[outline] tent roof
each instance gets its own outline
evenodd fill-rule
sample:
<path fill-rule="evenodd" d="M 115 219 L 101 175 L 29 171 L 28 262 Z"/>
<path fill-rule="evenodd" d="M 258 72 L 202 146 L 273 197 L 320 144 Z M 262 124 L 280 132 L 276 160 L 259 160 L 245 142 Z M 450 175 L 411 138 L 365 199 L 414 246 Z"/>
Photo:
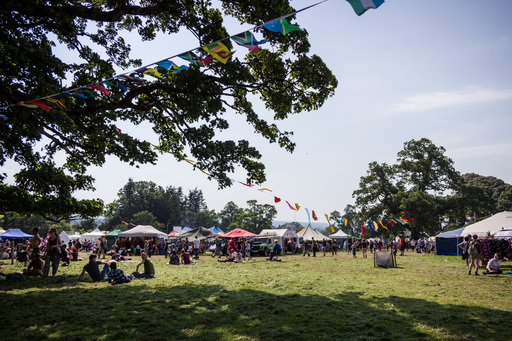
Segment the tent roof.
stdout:
<path fill-rule="evenodd" d="M 348 238 L 352 237 L 341 230 L 338 230 L 336 233 L 329 235 L 329 238 L 333 239 L 334 238 Z"/>
<path fill-rule="evenodd" d="M 505 212 L 498 213 L 488 218 L 473 224 L 466 226 L 463 231 L 461 235 L 476 234 L 480 237 L 484 237 L 489 231 L 492 235 L 493 234 L 503 229 L 512 229 L 512 212 L 508 211 L 503 211 Z"/>
<path fill-rule="evenodd" d="M 119 236 L 119 234 L 123 232 L 123 231 L 119 229 L 116 229 L 106 234 L 107 239 L 109 237 L 114 237 L 114 238 Z"/>
<path fill-rule="evenodd" d="M 443 238 L 449 238 L 461 236 L 463 231 L 465 228 L 466 227 L 461 227 L 461 228 L 454 230 L 441 233 L 436 236 L 436 237 Z"/>
<path fill-rule="evenodd" d="M 168 235 L 168 237 L 172 237 L 176 235 L 177 234 L 179 234 L 179 232 L 175 230 L 171 231 Z"/>
<path fill-rule="evenodd" d="M 179 234 L 174 235 L 175 238 L 194 238 L 196 235 L 200 241 L 208 238 L 212 238 L 217 236 L 217 234 L 208 229 L 207 229 L 203 227 L 198 227 L 187 232 Z"/>
<path fill-rule="evenodd" d="M 27 234 L 23 232 L 19 229 L 8 229 L 6 232 L 1 235 L 1 238 L 6 239 L 25 239 L 32 238 L 33 236 L 29 234 Z"/>
<path fill-rule="evenodd" d="M 96 229 L 92 231 L 81 235 L 81 238 L 97 238 L 102 236 L 106 234 L 98 229 L 100 228 L 96 228 Z"/>
<path fill-rule="evenodd" d="M 313 238 L 316 240 L 322 240 L 327 238 L 326 236 L 317 231 L 313 228 L 308 226 L 309 227 L 307 227 L 299 232 L 297 234 L 305 240 L 312 240 Z"/>
<path fill-rule="evenodd" d="M 265 229 L 260 232 L 259 236 L 274 236 L 286 238 L 293 238 L 297 237 L 297 234 L 293 231 L 286 229 Z"/>
<path fill-rule="evenodd" d="M 215 227 L 210 227 L 212 228 L 208 229 L 217 234 L 224 234 L 224 230 L 223 232 L 219 227 L 213 226 Z"/>
<path fill-rule="evenodd" d="M 123 232 L 119 234 L 119 237 L 153 237 L 166 238 L 167 236 L 166 234 L 158 230 L 150 225 L 139 225 L 129 230 Z"/>
<path fill-rule="evenodd" d="M 258 236 L 255 234 L 240 228 L 237 228 L 223 235 L 222 237 L 228 238 L 245 237 L 253 237 Z"/>

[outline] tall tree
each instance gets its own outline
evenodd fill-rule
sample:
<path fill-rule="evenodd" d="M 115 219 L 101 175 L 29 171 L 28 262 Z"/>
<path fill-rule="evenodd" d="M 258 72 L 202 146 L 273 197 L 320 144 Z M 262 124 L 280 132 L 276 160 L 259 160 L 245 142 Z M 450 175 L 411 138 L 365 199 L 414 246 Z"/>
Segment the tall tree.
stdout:
<path fill-rule="evenodd" d="M 488 212 L 481 212 L 485 215 L 494 214 L 503 211 L 512 211 L 512 185 L 506 183 L 502 180 L 492 176 L 484 176 L 473 173 L 462 174 L 463 182 L 469 186 L 474 186 L 482 189 L 488 197 Z"/>
<path fill-rule="evenodd" d="M 319 109 L 334 92 L 338 82 L 319 56 L 311 55 L 307 31 L 294 31 L 286 36 L 265 30 L 260 26 L 254 31 L 268 40 L 260 52 L 232 57 L 227 63 L 211 62 L 206 70 L 196 66 L 180 73 L 160 68 L 161 79 L 138 85 L 130 83 L 124 93 L 113 69 L 139 68 L 143 63 L 130 57 L 130 47 L 123 38 L 126 34 L 139 34 L 141 41 L 154 39 L 159 34 L 177 34 L 186 29 L 196 37 L 198 46 L 212 43 L 229 36 L 224 25 L 224 17 L 231 17 L 246 25 L 259 25 L 293 11 L 288 0 L 244 0 L 215 2 L 196 0 L 177 1 L 159 0 L 133 2 L 94 0 L 73 1 L 3 0 L 0 6 L 0 69 L 0 106 L 7 120 L 0 120 L 0 167 L 8 160 L 16 164 L 19 170 L 12 178 L 5 175 L 0 176 L 0 204 L 3 210 L 24 213 L 33 213 L 64 218 L 74 213 L 84 216 L 96 216 L 102 211 L 102 200 L 79 200 L 73 195 L 77 191 L 94 189 L 94 179 L 86 173 L 89 166 L 102 166 L 109 155 L 133 165 L 156 162 L 159 153 L 172 153 L 177 159 L 194 158 L 201 169 L 207 169 L 222 187 L 232 184 L 228 175 L 238 166 L 246 170 L 248 182 L 261 182 L 266 179 L 260 152 L 246 140 L 233 141 L 217 138 L 216 134 L 230 127 L 224 115 L 229 109 L 241 115 L 257 134 L 291 152 L 296 145 L 290 139 L 291 133 L 279 129 L 276 122 L 297 113 Z M 116 127 L 122 121 L 137 124 L 145 121 L 157 135 L 158 146 L 154 146 L 140 136 L 131 136 Z M 67 91 L 85 99 L 57 95 L 62 104 L 48 103 L 54 109 L 42 115 L 41 110 L 13 104 L 29 101 Z M 82 88 L 88 84 L 96 85 L 107 79 L 111 82 L 110 95 L 93 101 L 91 89 Z M 56 54 L 54 39 L 76 54 L 77 60 L 68 62 Z M 257 97 L 274 115 L 270 121 L 259 116 L 251 103 Z M 68 87 L 61 84 L 67 73 L 73 76 Z M 55 155 L 64 155 L 65 161 L 60 163 Z M 222 40 L 228 48 L 232 48 L 230 40 Z M 203 50 L 195 52 L 201 57 L 207 57 Z M 71 89 L 81 89 L 78 95 Z M 143 77 L 136 73 L 127 76 Z"/>
<path fill-rule="evenodd" d="M 221 229 L 225 229 L 229 227 L 233 221 L 233 218 L 236 214 L 241 213 L 241 209 L 232 201 L 229 201 L 225 206 L 223 210 L 219 212 L 218 216 L 219 220 L 219 226 Z"/>

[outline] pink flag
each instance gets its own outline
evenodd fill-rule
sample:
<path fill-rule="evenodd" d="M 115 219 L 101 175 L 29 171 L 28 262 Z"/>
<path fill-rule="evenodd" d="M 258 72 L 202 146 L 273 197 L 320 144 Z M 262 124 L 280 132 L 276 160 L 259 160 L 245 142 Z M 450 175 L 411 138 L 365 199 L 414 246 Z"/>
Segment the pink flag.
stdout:
<path fill-rule="evenodd" d="M 286 202 L 290 208 L 291 209 L 295 211 L 296 211 L 296 207 L 295 209 L 287 200 Z"/>

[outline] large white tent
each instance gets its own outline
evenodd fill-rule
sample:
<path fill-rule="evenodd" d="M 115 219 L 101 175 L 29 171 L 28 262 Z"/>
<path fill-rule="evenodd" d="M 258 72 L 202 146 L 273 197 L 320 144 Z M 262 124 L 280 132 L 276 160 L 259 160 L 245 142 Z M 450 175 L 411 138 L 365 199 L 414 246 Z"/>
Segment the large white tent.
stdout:
<path fill-rule="evenodd" d="M 303 238 L 303 240 L 308 240 L 310 241 L 314 239 L 317 241 L 320 241 L 324 239 L 327 239 L 328 237 L 317 231 L 313 228 L 309 226 L 297 233 L 299 236 Z"/>
<path fill-rule="evenodd" d="M 335 233 L 330 235 L 329 234 L 329 238 L 334 239 L 347 239 L 352 237 L 341 230 L 340 230 Z"/>
<path fill-rule="evenodd" d="M 264 229 L 260 232 L 259 236 L 264 237 L 268 237 L 274 239 L 278 239 L 279 242 L 283 247 L 284 243 L 284 239 L 292 239 L 297 243 L 297 247 L 300 247 L 300 243 L 298 234 L 294 231 L 287 229 Z"/>
<path fill-rule="evenodd" d="M 488 218 L 465 227 L 461 234 L 463 236 L 468 235 L 472 235 L 476 234 L 480 237 L 485 237 L 489 233 L 492 235 L 504 229 L 512 229 L 512 212 L 508 211 L 503 211 L 505 212 L 498 213 Z"/>
<path fill-rule="evenodd" d="M 123 232 L 119 234 L 119 237 L 150 237 L 167 238 L 167 237 L 166 233 L 160 231 L 150 225 L 139 225 L 129 230 Z"/>
<path fill-rule="evenodd" d="M 102 236 L 106 234 L 97 228 L 96 229 L 90 232 L 82 234 L 80 237 L 81 240 L 96 238 L 100 238 Z"/>

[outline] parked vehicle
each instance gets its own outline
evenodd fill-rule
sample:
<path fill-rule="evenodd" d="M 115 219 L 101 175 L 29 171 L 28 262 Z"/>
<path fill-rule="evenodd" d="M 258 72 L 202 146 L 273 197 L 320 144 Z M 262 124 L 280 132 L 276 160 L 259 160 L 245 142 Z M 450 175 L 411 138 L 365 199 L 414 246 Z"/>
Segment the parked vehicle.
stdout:
<path fill-rule="evenodd" d="M 269 256 L 271 251 L 273 248 L 274 244 L 271 239 L 272 238 L 266 237 L 255 237 L 252 242 L 254 242 L 252 244 L 251 251 L 253 255 L 260 255 Z"/>

